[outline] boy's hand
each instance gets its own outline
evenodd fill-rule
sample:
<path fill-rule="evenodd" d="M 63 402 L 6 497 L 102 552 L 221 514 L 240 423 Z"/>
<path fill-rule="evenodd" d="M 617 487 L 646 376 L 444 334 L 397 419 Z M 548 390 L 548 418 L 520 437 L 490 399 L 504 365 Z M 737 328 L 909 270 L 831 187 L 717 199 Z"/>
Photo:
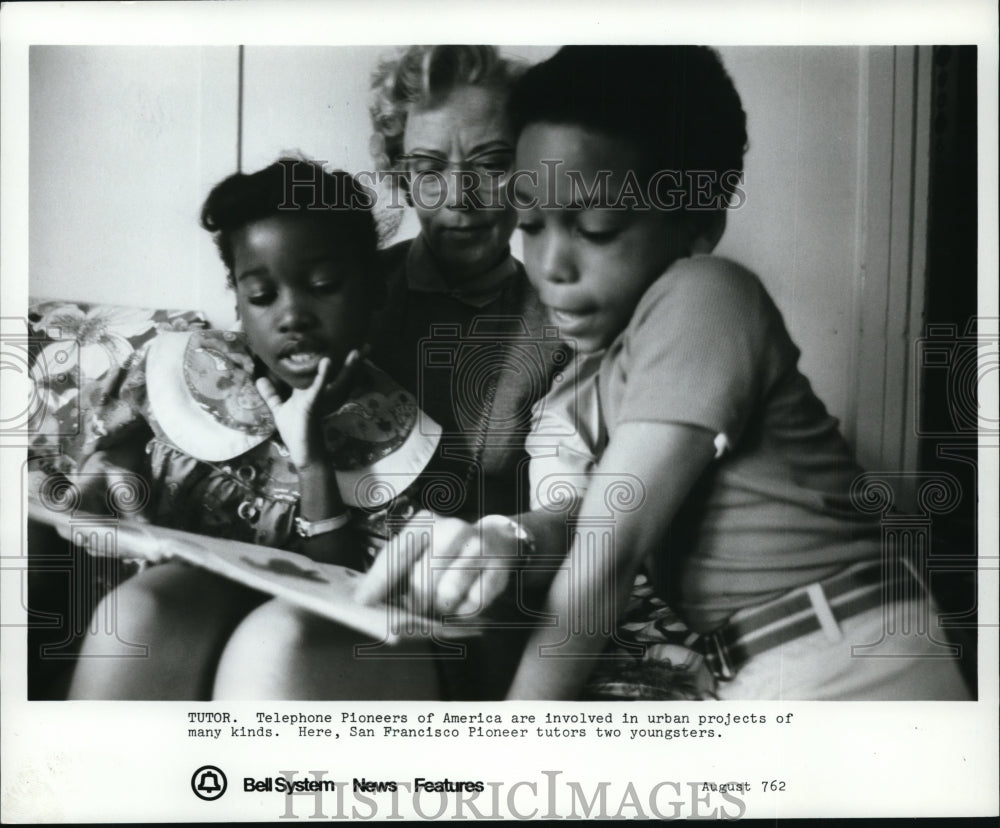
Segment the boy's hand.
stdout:
<path fill-rule="evenodd" d="M 422 511 L 386 546 L 360 584 L 356 596 L 360 602 L 372 604 L 391 601 L 425 616 L 444 614 L 470 615 L 484 612 L 503 594 L 517 565 L 520 543 L 514 526 L 509 519 L 490 516 L 474 524 L 455 518 L 446 518 Z"/>
<path fill-rule="evenodd" d="M 359 350 L 352 350 L 347 356 L 341 369 L 331 383 L 326 382 L 332 361 L 327 357 L 321 358 L 313 383 L 306 389 L 293 389 L 290 396 L 283 401 L 271 381 L 265 377 L 256 380 L 256 388 L 270 409 L 281 438 L 289 452 L 292 463 L 300 470 L 321 461 L 324 455 L 324 447 L 320 416 L 342 405 L 355 380 L 362 362 Z"/>

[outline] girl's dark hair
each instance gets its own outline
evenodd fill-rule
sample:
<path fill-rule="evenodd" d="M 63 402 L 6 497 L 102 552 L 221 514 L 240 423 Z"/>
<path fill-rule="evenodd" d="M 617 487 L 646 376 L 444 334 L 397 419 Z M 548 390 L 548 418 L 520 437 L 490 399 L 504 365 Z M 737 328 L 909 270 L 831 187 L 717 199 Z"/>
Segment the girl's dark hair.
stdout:
<path fill-rule="evenodd" d="M 717 53 L 708 47 L 686 46 L 571 46 L 560 49 L 553 57 L 529 69 L 514 85 L 509 101 L 509 113 L 517 135 L 529 124 L 541 122 L 562 125 L 576 125 L 629 141 L 639 149 L 648 168 L 640 172 L 648 175 L 661 170 L 714 173 L 717 179 L 725 173 L 742 174 L 747 139 L 746 118 L 739 96 Z"/>
<path fill-rule="evenodd" d="M 235 173 L 213 187 L 202 208 L 201 225 L 212 234 L 227 271 L 227 283 L 234 288 L 232 235 L 250 223 L 273 216 L 299 213 L 322 220 L 328 224 L 331 233 L 355 250 L 361 263 L 374 279 L 380 278 L 377 263 L 378 234 L 372 210 L 375 195 L 360 185 L 349 173 L 339 170 L 329 172 L 312 160 L 284 158 L 252 174 Z"/>

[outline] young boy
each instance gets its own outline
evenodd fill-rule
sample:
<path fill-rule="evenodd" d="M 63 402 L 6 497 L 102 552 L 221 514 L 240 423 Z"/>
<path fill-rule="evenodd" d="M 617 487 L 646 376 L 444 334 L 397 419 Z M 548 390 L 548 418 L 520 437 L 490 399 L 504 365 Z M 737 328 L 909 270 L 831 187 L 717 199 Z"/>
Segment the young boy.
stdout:
<path fill-rule="evenodd" d="M 548 608 L 559 624 L 535 632 L 510 689 L 509 698 L 577 698 L 596 665 L 620 664 L 610 633 L 639 574 L 647 575 L 655 591 L 701 634 L 723 698 L 967 698 L 956 663 L 926 657 L 936 645 L 927 636 L 907 635 L 905 658 L 856 658 L 851 648 L 882 643 L 889 614 L 915 613 L 924 588 L 906 567 L 881 559 L 878 526 L 851 507 L 849 488 L 860 471 L 832 419 L 797 368 L 799 353 L 758 277 L 733 262 L 707 256 L 723 232 L 725 209 L 740 180 L 746 133 L 740 98 L 714 51 L 695 47 L 569 47 L 526 73 L 512 93 L 511 112 L 519 136 L 511 194 L 519 210 L 526 269 L 555 325 L 586 359 L 576 395 L 563 401 L 558 390 L 547 400 L 549 416 L 560 406 L 588 439 L 596 465 L 585 488 L 572 551 L 551 589 Z"/>

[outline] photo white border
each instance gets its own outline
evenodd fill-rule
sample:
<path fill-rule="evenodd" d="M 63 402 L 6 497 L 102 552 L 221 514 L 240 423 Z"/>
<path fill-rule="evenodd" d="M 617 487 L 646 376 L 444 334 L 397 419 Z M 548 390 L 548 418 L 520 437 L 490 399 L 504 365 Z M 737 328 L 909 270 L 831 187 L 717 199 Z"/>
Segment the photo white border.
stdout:
<path fill-rule="evenodd" d="M 975 703 L 793 703 L 727 704 L 719 710 L 777 715 L 793 711 L 798 721 L 785 731 L 745 729 L 708 744 L 670 742 L 611 746 L 588 739 L 586 752 L 571 742 L 532 743 L 528 753 L 517 742 L 481 743 L 483 755 L 440 756 L 441 751 L 418 740 L 381 755 L 380 744 L 316 743 L 295 740 L 220 744 L 209 750 L 184 740 L 187 710 L 228 710 L 239 716 L 259 710 L 295 711 L 303 704 L 250 704 L 26 702 L 24 628 L 2 628 L 2 804 L 4 821 L 273 820 L 284 814 L 283 797 L 230 796 L 207 804 L 190 795 L 190 773 L 204 763 L 229 767 L 233 794 L 242 775 L 329 769 L 331 778 L 409 779 L 415 775 L 544 782 L 541 770 L 557 770 L 586 786 L 613 777 L 619 802 L 621 786 L 631 781 L 640 792 L 665 779 L 675 781 L 785 778 L 790 788 L 780 797 L 753 796 L 746 816 L 964 816 L 997 814 L 998 660 L 997 627 L 984 628 L 979 649 L 979 701 Z M 622 4 L 584 0 L 465 4 L 393 1 L 377 3 L 7 3 L 0 12 L 0 149 L 0 228 L 3 316 L 17 316 L 27 305 L 28 239 L 28 48 L 30 44 L 390 44 L 415 42 L 572 43 L 708 42 L 714 45 L 845 44 L 977 44 L 979 48 L 979 316 L 997 318 L 997 14 L 992 2 L 955 2 L 946 6 L 916 2 L 736 3 L 700 0 Z M 980 454 L 980 550 L 997 550 L 997 447 L 983 444 Z M 20 540 L 22 512 L 16 496 L 19 468 L 4 447 L 0 525 L 5 557 L 11 537 Z M 308 708 L 340 710 L 459 711 L 489 710 L 490 705 L 329 704 Z M 982 622 L 997 621 L 998 572 L 992 569 L 979 579 Z M 552 709 L 555 705 L 502 704 L 502 713 Z M 9 571 L 4 571 L 3 599 L 11 598 Z M 11 601 L 4 600 L 4 624 L 10 623 Z M 560 709 L 599 709 L 567 703 Z M 301 805 L 297 814 L 306 819 L 312 811 Z M 980 402 L 996 412 L 996 398 Z M 619 715 L 622 705 L 601 705 Z"/>

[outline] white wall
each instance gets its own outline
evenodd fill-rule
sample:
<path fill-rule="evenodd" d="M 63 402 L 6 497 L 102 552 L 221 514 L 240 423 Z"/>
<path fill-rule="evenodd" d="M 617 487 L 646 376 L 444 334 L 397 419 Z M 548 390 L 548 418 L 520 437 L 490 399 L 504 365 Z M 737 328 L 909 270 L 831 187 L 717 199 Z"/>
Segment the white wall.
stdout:
<path fill-rule="evenodd" d="M 864 91 L 860 85 L 860 66 L 867 50 L 854 47 L 762 48 L 729 47 L 720 50 L 743 100 L 748 119 L 749 148 L 745 162 L 745 206 L 730 213 L 726 231 L 716 252 L 740 261 L 759 274 L 784 315 L 787 327 L 803 352 L 801 366 L 828 407 L 853 428 L 853 419 L 848 409 L 853 399 L 850 371 L 856 339 L 854 296 L 861 258 L 859 230 L 859 160 L 864 154 L 860 124 Z"/>
<path fill-rule="evenodd" d="M 235 169 L 238 128 L 237 109 L 237 47 L 79 47 L 33 46 L 30 53 L 29 100 L 30 179 L 29 288 L 32 295 L 153 307 L 202 308 L 214 317 L 231 314 L 232 299 L 226 296 L 223 273 L 209 236 L 197 226 L 200 205 L 212 184 Z"/>
<path fill-rule="evenodd" d="M 375 46 L 336 47 L 289 47 L 251 46 L 244 50 L 243 165 L 244 170 L 260 169 L 290 151 L 297 151 L 355 173 L 373 169 L 369 152 L 370 124 L 368 112 L 368 84 L 379 59 L 394 52 L 393 47 Z M 557 48 L 549 46 L 505 46 L 500 48 L 504 56 L 531 64 L 549 57 Z M 415 236 L 419 228 L 412 210 L 407 212 L 393 240 L 401 240 Z M 515 239 L 512 245 L 515 255 L 519 254 L 520 239 Z"/>
<path fill-rule="evenodd" d="M 250 47 L 243 51 L 242 123 L 238 116 L 239 48 L 33 47 L 31 58 L 31 293 L 138 305 L 202 308 L 220 326 L 232 324 L 232 299 L 225 289 L 222 268 L 206 234 L 197 225 L 198 210 L 211 185 L 237 168 L 237 140 L 241 138 L 243 170 L 256 169 L 295 149 L 353 171 L 369 169 L 367 80 L 383 47 Z M 872 281 L 889 277 L 864 268 L 872 250 L 866 231 L 885 219 L 869 213 L 870 178 L 886 174 L 881 158 L 891 159 L 892 132 L 873 135 L 868 125 L 871 107 L 892 106 L 893 84 L 882 87 L 885 100 L 873 100 L 867 69 L 872 61 L 891 64 L 892 48 L 728 47 L 720 50 L 748 111 L 750 146 L 746 161 L 746 206 L 732 213 L 719 251 L 755 269 L 773 294 L 803 355 L 803 368 L 864 457 L 887 462 L 866 444 L 867 429 L 856 417 L 865 389 L 856 387 L 861 302 Z M 504 51 L 534 61 L 550 55 L 553 47 L 515 47 Z M 414 234 L 416 225 L 410 216 L 398 238 Z M 872 141 L 885 143 L 887 152 L 873 151 Z M 903 421 L 886 426 L 900 432 Z"/>

